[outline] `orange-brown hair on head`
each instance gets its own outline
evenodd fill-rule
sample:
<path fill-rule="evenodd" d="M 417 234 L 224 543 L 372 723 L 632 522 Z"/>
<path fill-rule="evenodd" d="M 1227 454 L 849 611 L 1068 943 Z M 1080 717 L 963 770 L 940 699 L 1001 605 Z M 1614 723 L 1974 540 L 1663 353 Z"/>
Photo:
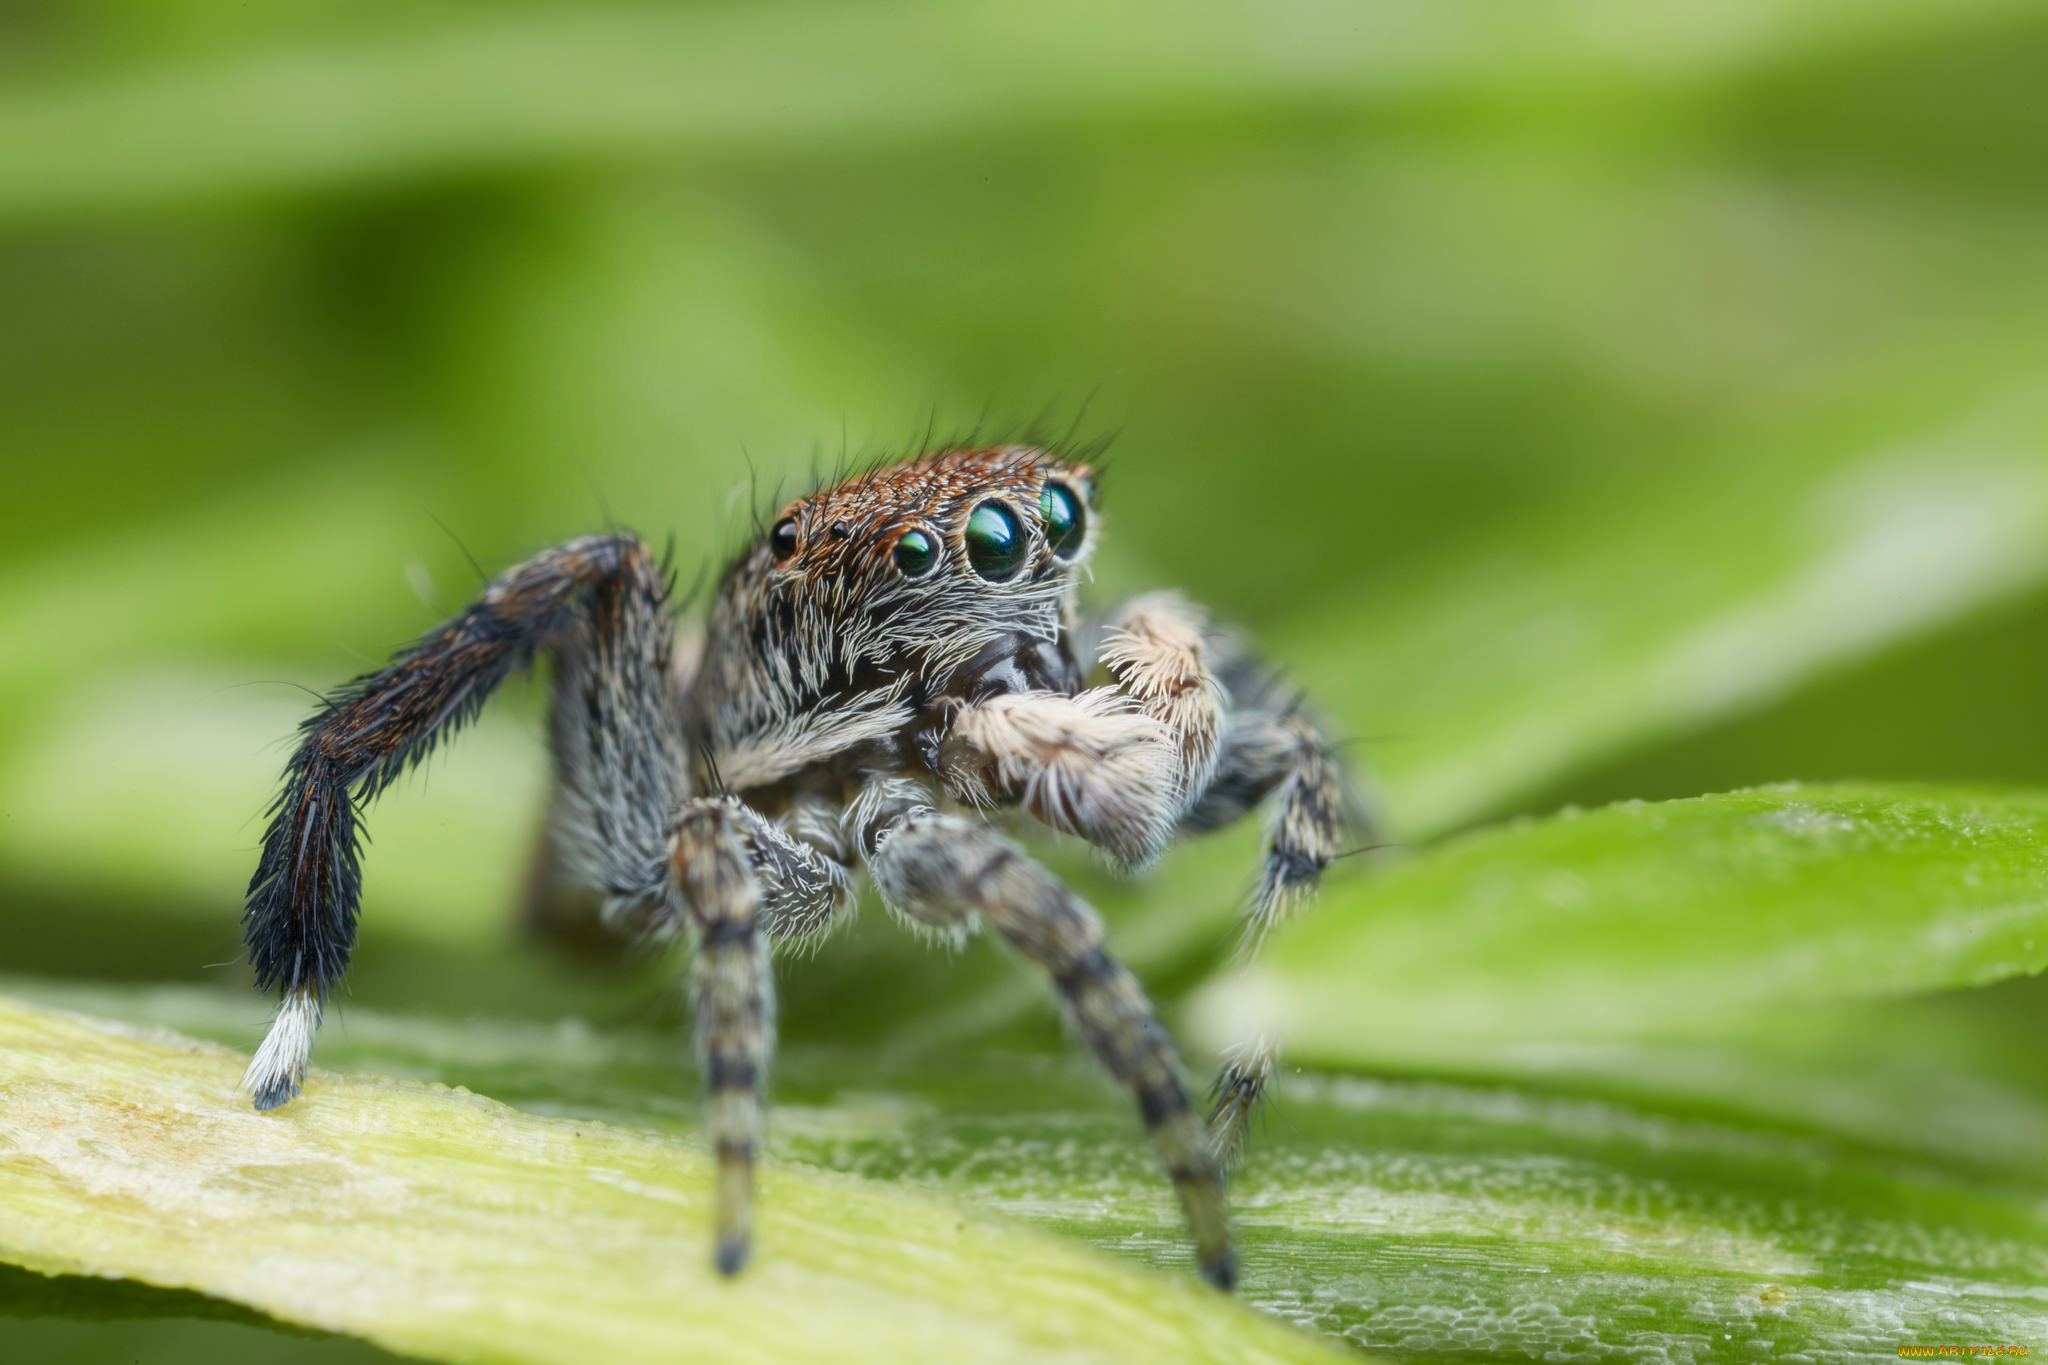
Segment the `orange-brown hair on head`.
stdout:
<path fill-rule="evenodd" d="M 773 562 L 809 577 L 875 568 L 885 564 L 898 536 L 913 526 L 929 528 L 944 540 L 956 540 L 973 508 L 990 499 L 1004 500 L 1027 519 L 1036 517 L 1041 490 L 1050 477 L 1068 484 L 1086 501 L 1092 488 L 1093 472 L 1089 465 L 1068 462 L 1028 445 L 942 451 L 872 470 L 790 502 L 774 519 L 769 538 Z M 794 549 L 787 556 L 775 554 L 775 538 L 794 526 Z"/>

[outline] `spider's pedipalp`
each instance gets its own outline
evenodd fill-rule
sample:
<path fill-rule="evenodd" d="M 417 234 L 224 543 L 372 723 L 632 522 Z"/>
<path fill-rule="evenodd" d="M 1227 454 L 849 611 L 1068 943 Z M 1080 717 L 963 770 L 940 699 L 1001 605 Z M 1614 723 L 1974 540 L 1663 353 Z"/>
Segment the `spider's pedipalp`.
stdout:
<path fill-rule="evenodd" d="M 980 918 L 1051 976 L 1078 1032 L 1114 1078 L 1130 1090 L 1186 1210 L 1203 1276 L 1223 1289 L 1235 1285 L 1236 1265 L 1224 1208 L 1220 1168 L 1181 1079 L 1178 1058 L 1136 977 L 1104 951 L 1102 923 L 1091 907 L 1004 837 L 966 818 L 924 810 L 905 815 L 885 832 L 871 866 L 877 889 L 894 910 L 941 930 Z"/>
<path fill-rule="evenodd" d="M 940 751 L 940 768 L 954 797 L 981 807 L 1001 799 L 1018 799 L 1029 813 L 1053 828 L 1085 838 L 1132 868 L 1154 860 L 1170 837 L 1180 797 L 1173 740 L 1166 728 L 1113 688 L 1099 688 L 1072 696 L 1040 691 L 1005 693 L 955 711 Z"/>
<path fill-rule="evenodd" d="M 1162 593 L 1139 598 L 1125 605 L 1109 623 L 1100 645 L 1100 662 L 1145 713 L 1165 727 L 1175 742 L 1180 793 L 1184 803 L 1196 799 L 1210 784 L 1215 771 L 1229 696 L 1205 662 L 1205 621 L 1199 611 L 1176 594 Z"/>

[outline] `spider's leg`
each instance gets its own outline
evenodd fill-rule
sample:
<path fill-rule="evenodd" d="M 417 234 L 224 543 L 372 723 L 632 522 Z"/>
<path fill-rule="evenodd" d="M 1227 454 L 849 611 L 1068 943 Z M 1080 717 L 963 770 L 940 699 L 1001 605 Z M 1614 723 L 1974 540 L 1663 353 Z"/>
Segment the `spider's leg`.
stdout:
<path fill-rule="evenodd" d="M 1220 1163 L 1229 1170 L 1243 1157 L 1252 1122 L 1263 1103 L 1279 1051 L 1271 1039 L 1259 1035 L 1231 1046 L 1212 1085 L 1209 1121 L 1210 1140 Z"/>
<path fill-rule="evenodd" d="M 951 930 L 984 919 L 1016 949 L 1049 972 L 1080 1034 L 1110 1073 L 1132 1092 L 1185 1208 L 1203 1275 L 1221 1288 L 1234 1286 L 1236 1269 L 1224 1207 L 1221 1171 L 1180 1076 L 1178 1058 L 1137 979 L 1104 951 L 1102 924 L 1093 909 L 1010 842 L 981 824 L 928 809 L 912 810 L 881 829 L 871 864 L 876 887 L 892 909 L 923 925 Z"/>
<path fill-rule="evenodd" d="M 851 871 L 830 852 L 793 835 L 732 795 L 690 800 L 675 821 L 668 865 L 682 914 L 695 946 L 690 987 L 697 1053 L 706 1091 L 706 1131 L 717 1161 L 714 1263 L 723 1274 L 736 1274 L 750 1257 L 753 1220 L 753 1175 L 762 1140 L 765 1082 L 775 1042 L 773 985 L 769 943 L 819 934 L 852 899 Z M 836 839 L 838 822 L 804 818 L 800 801 L 796 826 Z M 673 909 L 666 904 L 649 915 L 673 920 Z"/>
<path fill-rule="evenodd" d="M 1176 595 L 1161 593 L 1135 599 L 1121 607 L 1108 622 L 1099 651 L 1099 663 L 1137 703 L 1142 713 L 1160 722 L 1172 737 L 1178 757 L 1182 801 L 1192 801 L 1209 786 L 1216 768 L 1229 695 L 1206 663 L 1207 629 L 1202 612 Z"/>
<path fill-rule="evenodd" d="M 1212 632 L 1199 608 L 1172 594 L 1154 594 L 1128 602 L 1105 621 L 1097 654 L 1102 667 L 1176 738 L 1183 780 L 1179 828 L 1200 832 L 1233 823 L 1272 796 L 1275 810 L 1259 880 L 1244 910 L 1240 957 L 1254 956 L 1272 926 L 1311 894 L 1324 868 L 1337 856 L 1351 819 L 1342 777 L 1329 748 L 1229 635 Z M 1272 1072 L 1275 1051 L 1266 1040 L 1251 1040 L 1232 1049 L 1216 1085 L 1212 1124 L 1218 1153 L 1233 1161 Z"/>
<path fill-rule="evenodd" d="M 741 832 L 752 868 L 762 887 L 762 929 L 776 945 L 818 939 L 854 904 L 856 892 L 852 870 L 853 854 L 845 833 L 842 808 L 837 802 L 798 795 L 781 822 L 771 821 L 744 804 L 738 808 L 743 821 Z"/>
<path fill-rule="evenodd" d="M 1215 778 L 1183 818 L 1183 827 L 1193 831 L 1215 828 L 1269 798 L 1273 806 L 1259 879 L 1243 912 L 1241 953 L 1254 956 L 1271 929 L 1313 893 L 1323 872 L 1341 853 L 1348 832 L 1360 826 L 1345 792 L 1342 772 L 1324 739 L 1300 716 L 1250 712 L 1231 716 Z"/>
<path fill-rule="evenodd" d="M 573 618 L 553 643 L 554 681 L 550 736 L 553 779 L 545 821 L 533 849 L 519 910 L 522 925 L 553 948 L 592 958 L 617 958 L 641 936 L 674 931 L 674 917 L 663 918 L 647 895 L 648 867 L 659 860 L 660 846 L 687 784 L 668 785 L 660 775 L 684 771 L 672 715 L 679 715 L 703 651 L 702 630 L 677 627 L 671 646 L 669 711 L 652 676 L 659 661 L 605 645 L 601 621 L 594 616 Z"/>
<path fill-rule="evenodd" d="M 1215 777 L 1183 816 L 1183 828 L 1200 831 L 1233 822 L 1270 798 L 1275 806 L 1258 883 L 1244 908 L 1239 953 L 1245 960 L 1256 954 L 1270 929 L 1312 894 L 1324 870 L 1340 854 L 1347 831 L 1358 828 L 1340 770 L 1326 743 L 1301 716 L 1249 707 L 1227 717 Z M 1238 1157 L 1273 1070 L 1275 1051 L 1268 1039 L 1250 1039 L 1231 1050 L 1215 1085 L 1210 1127 L 1218 1153 L 1228 1164 Z"/>
<path fill-rule="evenodd" d="M 761 1142 L 763 1085 L 774 1042 L 774 1001 L 760 885 L 748 856 L 747 809 L 734 797 L 693 800 L 684 810 L 676 826 L 671 861 L 677 888 L 694 933 L 696 952 L 691 983 L 697 1048 L 707 1091 L 706 1129 L 717 1160 L 715 1265 L 731 1276 L 744 1265 L 750 1252 L 753 1216 L 753 1173 Z"/>
<path fill-rule="evenodd" d="M 275 1108 L 297 1095 L 326 992 L 344 973 L 354 941 L 361 882 L 357 803 L 369 801 L 480 709 L 493 689 L 544 646 L 564 642 L 568 689 L 579 698 L 581 739 L 563 763 L 592 836 L 594 874 L 616 894 L 642 895 L 664 884 L 664 841 L 686 777 L 668 673 L 672 634 L 666 579 L 647 546 L 629 534 L 584 537 L 542 553 L 502 574 L 463 612 L 397 655 L 391 663 L 338 689 L 305 724 L 270 817 L 244 915 L 245 937 L 258 986 L 281 992 L 280 1013 L 244 1080 L 259 1109 Z"/>

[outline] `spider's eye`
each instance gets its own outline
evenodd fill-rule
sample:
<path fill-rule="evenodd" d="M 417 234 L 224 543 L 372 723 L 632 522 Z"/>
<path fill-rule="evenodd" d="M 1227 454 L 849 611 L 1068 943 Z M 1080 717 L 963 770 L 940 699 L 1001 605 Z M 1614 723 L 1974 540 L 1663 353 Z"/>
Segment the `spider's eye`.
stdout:
<path fill-rule="evenodd" d="M 1057 557 L 1067 559 L 1080 550 L 1086 528 L 1086 513 L 1082 502 L 1072 489 L 1059 482 L 1048 482 L 1042 488 L 1039 505 L 1049 544 Z"/>
<path fill-rule="evenodd" d="M 964 536 L 970 564 L 979 575 L 992 581 L 1000 581 L 1011 576 L 1023 562 L 1028 544 L 1024 530 L 1016 514 L 1000 501 L 988 501 L 975 507 L 968 520 Z"/>
<path fill-rule="evenodd" d="M 795 553 L 798 546 L 798 528 L 795 518 L 786 518 L 775 524 L 770 533 L 769 542 L 772 555 L 778 561 L 786 560 Z"/>
<path fill-rule="evenodd" d="M 929 570 L 937 560 L 937 542 L 933 536 L 923 530 L 913 529 L 905 532 L 897 541 L 894 552 L 894 562 L 906 577 L 919 577 Z"/>

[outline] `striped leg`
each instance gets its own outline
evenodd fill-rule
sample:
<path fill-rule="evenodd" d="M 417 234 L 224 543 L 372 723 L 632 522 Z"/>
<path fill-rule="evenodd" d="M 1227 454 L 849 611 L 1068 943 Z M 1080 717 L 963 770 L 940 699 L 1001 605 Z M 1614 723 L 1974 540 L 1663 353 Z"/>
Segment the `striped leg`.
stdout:
<path fill-rule="evenodd" d="M 1259 882 L 1245 911 L 1241 953 L 1248 957 L 1255 954 L 1271 929 L 1312 894 L 1324 871 L 1340 853 L 1348 824 L 1340 772 L 1324 741 L 1307 722 L 1295 715 L 1245 726 L 1233 756 L 1246 763 L 1234 777 L 1273 772 L 1274 812 Z"/>
<path fill-rule="evenodd" d="M 1254 956 L 1270 928 L 1306 897 L 1338 850 L 1346 824 L 1341 779 L 1324 743 L 1300 717 L 1274 707 L 1270 690 L 1230 639 L 1212 634 L 1200 609 L 1172 594 L 1156 594 L 1130 601 L 1110 620 L 1099 650 L 1102 664 L 1147 715 L 1160 722 L 1174 738 L 1179 756 L 1183 828 L 1204 829 L 1231 822 L 1278 790 L 1275 816 L 1259 881 L 1245 909 L 1240 957 Z M 1274 1068 L 1274 1049 L 1260 1038 L 1233 1047 L 1216 1082 L 1212 1129 L 1219 1156 L 1234 1161 Z M 1245 691 L 1247 704 L 1236 713 L 1230 710 L 1233 682 Z"/>
<path fill-rule="evenodd" d="M 1010 944 L 1049 972 L 1080 1033 L 1109 1072 L 1131 1091 L 1183 1203 L 1204 1277 L 1226 1290 L 1235 1284 L 1236 1268 L 1224 1207 L 1220 1169 L 1179 1074 L 1179 1061 L 1137 979 L 1103 950 L 1103 925 L 1093 910 L 1008 840 L 972 821 L 923 809 L 911 812 L 883 830 L 871 864 L 877 889 L 894 910 L 922 924 L 948 930 L 986 919 Z"/>
<path fill-rule="evenodd" d="M 761 927 L 762 894 L 746 854 L 743 810 L 733 797 L 690 802 L 677 823 L 671 865 L 696 941 L 692 986 L 696 1044 L 707 1090 L 706 1125 L 717 1162 L 715 1265 L 728 1276 L 743 1268 L 750 1254 L 753 1217 L 753 1175 L 762 1135 L 763 1084 L 774 1043 L 773 990 L 766 939 Z"/>
<path fill-rule="evenodd" d="M 1352 826 L 1340 771 L 1322 738 L 1300 716 L 1252 708 L 1229 716 L 1214 779 L 1184 817 L 1184 829 L 1214 829 L 1242 817 L 1271 796 L 1275 806 L 1260 878 L 1243 913 L 1239 955 L 1246 960 L 1256 954 L 1270 930 L 1312 894 L 1324 870 L 1338 855 L 1347 832 Z M 1273 1072 L 1275 1053 L 1268 1039 L 1252 1039 L 1232 1049 L 1214 1085 L 1211 1130 L 1218 1155 L 1227 1165 L 1241 1154 L 1248 1129 Z"/>
<path fill-rule="evenodd" d="M 613 625 L 615 608 L 594 602 L 595 611 L 559 636 L 552 649 L 555 671 L 551 740 L 554 780 L 544 824 L 536 839 L 521 900 L 521 925 L 552 948 L 591 960 L 619 960 L 638 940 L 679 930 L 667 892 L 665 839 L 689 784 L 682 777 L 688 766 L 676 721 L 703 650 L 701 628 L 674 628 L 668 667 L 671 697 L 663 698 L 657 657 L 638 664 L 606 640 L 622 635 Z"/>

